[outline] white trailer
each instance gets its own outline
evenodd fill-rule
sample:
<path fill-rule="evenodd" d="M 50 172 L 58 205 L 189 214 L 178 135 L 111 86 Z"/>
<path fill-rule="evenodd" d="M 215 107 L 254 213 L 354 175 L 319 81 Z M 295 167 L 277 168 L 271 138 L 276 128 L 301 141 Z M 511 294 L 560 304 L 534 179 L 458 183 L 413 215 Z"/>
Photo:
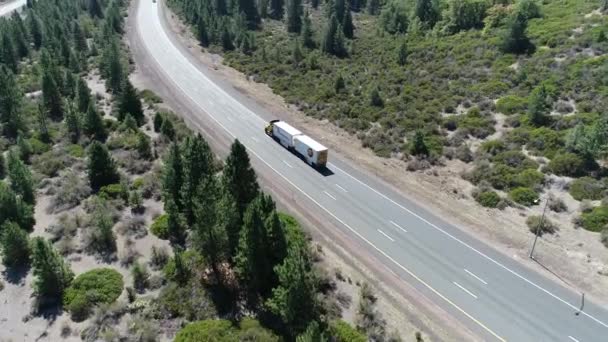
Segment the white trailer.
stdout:
<path fill-rule="evenodd" d="M 306 161 L 306 162 L 314 167 L 325 167 L 327 162 L 328 153 L 328 149 L 324 146 L 311 138 L 305 135 L 299 135 L 294 137 L 294 149 L 296 153 Z"/>
<path fill-rule="evenodd" d="M 300 131 L 285 122 L 278 120 L 272 120 L 265 128 L 265 133 L 280 143 L 289 150 L 296 154 L 310 165 L 314 167 L 326 167 L 328 156 L 328 149 L 324 146 L 311 138 L 305 135 Z"/>

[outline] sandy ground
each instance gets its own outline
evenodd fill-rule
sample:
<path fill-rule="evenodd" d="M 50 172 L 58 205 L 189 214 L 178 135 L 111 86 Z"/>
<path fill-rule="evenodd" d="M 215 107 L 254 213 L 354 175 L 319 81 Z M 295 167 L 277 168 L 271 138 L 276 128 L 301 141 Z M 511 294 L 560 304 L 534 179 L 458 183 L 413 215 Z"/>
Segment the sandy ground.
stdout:
<path fill-rule="evenodd" d="M 279 118 L 291 123 L 338 153 L 360 169 L 383 180 L 401 193 L 437 215 L 448 219 L 457 226 L 489 244 L 510 257 L 556 281 L 561 281 L 553 275 L 527 258 L 533 238 L 525 223 L 525 218 L 530 215 L 540 215 L 542 210 L 540 206 L 528 209 L 508 208 L 502 211 L 495 209 L 485 209 L 479 206 L 470 195 L 471 184 L 461 178 L 461 173 L 470 167 L 460 161 L 447 161 L 445 165 L 421 172 L 407 172 L 405 161 L 377 157 L 369 150 L 363 148 L 359 140 L 326 121 L 320 121 L 306 116 L 277 95 L 266 85 L 250 81 L 250 77 L 222 64 L 222 58 L 202 50 L 191 33 L 174 15 L 167 11 L 166 16 L 173 32 L 179 35 L 179 40 L 199 61 L 213 70 L 216 74 L 232 84 L 235 89 L 254 100 Z M 540 238 L 534 253 L 538 261 L 566 281 L 574 291 L 584 292 L 596 302 L 606 303 L 608 296 L 608 250 L 599 241 L 599 234 L 575 228 L 571 221 L 577 214 L 578 207 L 570 196 L 560 187 L 553 187 L 551 193 L 571 204 L 567 213 L 548 213 L 548 218 L 559 224 L 562 229 L 553 236 L 546 235 Z M 498 119 L 497 126 L 501 125 L 503 117 Z M 541 198 L 546 199 L 548 191 Z"/>

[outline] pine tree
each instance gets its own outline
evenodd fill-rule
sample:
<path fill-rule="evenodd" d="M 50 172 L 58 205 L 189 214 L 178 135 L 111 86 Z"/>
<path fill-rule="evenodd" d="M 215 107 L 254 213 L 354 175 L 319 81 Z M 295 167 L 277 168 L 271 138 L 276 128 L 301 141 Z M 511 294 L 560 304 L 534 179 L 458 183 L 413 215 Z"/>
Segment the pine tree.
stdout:
<path fill-rule="evenodd" d="M 537 126 L 544 125 L 547 121 L 548 117 L 546 115 L 549 109 L 548 99 L 548 95 L 545 86 L 541 84 L 541 85 L 535 88 L 531 93 L 528 102 L 528 110 L 527 112 L 529 121 L 533 124 Z"/>
<path fill-rule="evenodd" d="M 78 113 L 74 105 L 71 103 L 67 105 L 68 110 L 66 114 L 65 121 L 66 128 L 71 142 L 75 145 L 80 139 L 81 134 L 81 130 L 80 113 Z"/>
<path fill-rule="evenodd" d="M 35 223 L 32 206 L 23 201 L 21 197 L 16 195 L 14 191 L 4 182 L 0 180 L 0 225 L 8 221 L 11 221 L 17 224 L 23 229 L 30 231 Z"/>
<path fill-rule="evenodd" d="M 433 0 L 416 0 L 415 8 L 414 11 L 414 15 L 424 24 L 426 28 L 432 28 L 439 19 L 439 11 Z"/>
<path fill-rule="evenodd" d="M 66 69 L 65 71 L 65 75 L 64 80 L 65 80 L 64 89 L 64 96 L 68 97 L 70 100 L 74 100 L 76 95 L 77 89 L 77 82 L 76 78 L 74 74 L 71 70 Z"/>
<path fill-rule="evenodd" d="M 91 102 L 91 92 L 84 79 L 80 77 L 77 82 L 77 97 L 76 95 L 77 103 L 77 110 L 82 113 L 86 113 L 89 108 Z"/>
<path fill-rule="evenodd" d="M 272 313 L 280 317 L 289 332 L 294 335 L 305 330 L 309 323 L 318 317 L 318 306 L 316 302 L 317 284 L 312 268 L 312 262 L 305 243 L 294 243 L 289 249 L 287 256 L 281 265 L 275 268 L 279 281 L 279 286 L 272 290 L 272 295 L 266 303 Z"/>
<path fill-rule="evenodd" d="M 100 142 L 104 142 L 107 137 L 107 131 L 104 124 L 103 120 L 100 114 L 96 111 L 95 105 L 93 101 L 91 101 L 84 117 L 83 124 L 83 132 L 88 136 Z"/>
<path fill-rule="evenodd" d="M 17 84 L 13 73 L 4 66 L 0 65 L 0 122 L 3 128 L 3 134 L 10 138 L 16 137 L 19 133 L 19 131 L 25 131 L 25 124 L 21 112 L 22 94 Z"/>
<path fill-rule="evenodd" d="M 32 147 L 28 141 L 27 139 L 26 139 L 21 135 L 20 134 L 17 140 L 17 144 L 19 152 L 19 157 L 24 163 L 29 164 L 32 153 Z"/>
<path fill-rule="evenodd" d="M 187 283 L 191 276 L 191 273 L 184 260 L 183 255 L 183 251 L 177 250 L 173 258 L 175 267 L 173 275 L 173 280 L 177 282 L 178 284 L 183 285 Z"/>
<path fill-rule="evenodd" d="M 78 52 L 86 54 L 88 51 L 88 46 L 85 35 L 84 34 L 80 26 L 79 22 L 74 21 L 73 28 L 72 33 L 73 31 L 74 46 Z"/>
<path fill-rule="evenodd" d="M 42 82 L 42 97 L 44 106 L 51 119 L 56 120 L 61 120 L 63 117 L 63 102 L 62 97 L 60 92 L 60 88 L 56 82 L 49 67 L 48 67 L 43 71 Z"/>
<path fill-rule="evenodd" d="M 313 33 L 311 20 L 308 11 L 306 11 L 304 15 L 302 26 L 301 35 L 302 45 L 305 47 L 313 49 L 316 45 L 316 44 L 314 40 L 314 33 Z"/>
<path fill-rule="evenodd" d="M 352 19 L 351 11 L 347 5 L 344 10 L 345 12 L 343 16 L 342 25 L 342 30 L 346 38 L 353 39 L 354 37 L 354 32 L 355 28 Z"/>
<path fill-rule="evenodd" d="M 226 232 L 219 223 L 218 216 L 218 196 L 220 191 L 217 179 L 213 176 L 207 176 L 201 182 L 198 187 L 193 201 L 195 243 L 197 249 L 205 258 L 209 262 L 218 283 L 222 283 L 222 277 L 220 269 L 220 264 L 226 260 L 228 255 L 228 240 Z"/>
<path fill-rule="evenodd" d="M 89 15 L 94 18 L 103 18 L 103 11 L 101 5 L 99 4 L 99 0 L 87 0 L 87 8 L 89 12 Z"/>
<path fill-rule="evenodd" d="M 534 48 L 526 34 L 527 26 L 527 19 L 522 13 L 516 12 L 510 19 L 507 25 L 507 28 L 503 35 L 501 45 L 501 50 L 506 53 L 511 53 L 520 54 L 532 49 Z"/>
<path fill-rule="evenodd" d="M 164 164 L 163 183 L 162 181 L 163 196 L 165 203 L 165 210 L 167 211 L 166 205 L 169 201 L 176 206 L 177 211 L 181 212 L 183 207 L 181 199 L 181 191 L 184 185 L 184 174 L 183 161 L 180 149 L 178 143 L 173 143 L 171 146 Z"/>
<path fill-rule="evenodd" d="M 40 19 L 39 18 L 34 11 L 33 11 L 29 17 L 30 28 L 30 32 L 35 49 L 38 50 L 41 48 L 43 40 L 43 32 Z"/>
<path fill-rule="evenodd" d="M 425 141 L 425 138 L 423 132 L 418 130 L 415 133 L 412 145 L 411 144 L 410 152 L 412 155 L 419 156 L 427 156 L 429 155 L 429 151 Z"/>
<path fill-rule="evenodd" d="M 96 210 L 93 214 L 92 223 L 93 227 L 91 227 L 92 231 L 90 242 L 90 247 L 98 253 L 105 256 L 110 256 L 117 250 L 116 241 L 116 237 L 112 229 L 114 225 L 112 219 L 105 210 L 105 206 L 101 206 L 101 209 Z"/>
<path fill-rule="evenodd" d="M 602 0 L 601 11 L 604 12 L 608 12 L 608 0 Z"/>
<path fill-rule="evenodd" d="M 310 0 L 311 7 L 314 9 L 317 9 L 319 5 L 320 1 L 321 0 Z"/>
<path fill-rule="evenodd" d="M 201 18 L 200 16 L 197 27 L 198 33 L 198 37 L 199 41 L 203 47 L 208 47 L 210 43 L 210 40 L 208 31 L 207 26 L 202 16 Z"/>
<path fill-rule="evenodd" d="M 234 49 L 234 44 L 233 46 L 232 38 L 228 29 L 228 25 L 224 23 L 222 28 L 221 37 L 222 48 L 226 51 L 230 51 Z"/>
<path fill-rule="evenodd" d="M 21 58 L 28 56 L 29 52 L 29 44 L 26 38 L 27 32 L 24 24 L 19 13 L 15 11 L 11 16 L 11 22 L 13 23 L 11 32 L 13 41 L 15 42 L 15 51 L 18 57 Z"/>
<path fill-rule="evenodd" d="M 406 64 L 408 55 L 407 46 L 405 40 L 402 40 L 397 50 L 397 62 L 400 66 L 404 66 Z"/>
<path fill-rule="evenodd" d="M 239 13 L 243 12 L 245 14 L 247 21 L 247 25 L 249 29 L 256 29 L 260 22 L 260 17 L 257 9 L 256 0 L 234 0 L 237 6 L 234 13 Z"/>
<path fill-rule="evenodd" d="M 331 18 L 331 15 L 336 15 L 336 17 L 339 23 L 342 23 L 344 18 L 345 11 L 347 6 L 346 4 L 346 0 L 333 0 L 327 5 L 330 5 L 329 11 L 327 13 L 329 18 Z"/>
<path fill-rule="evenodd" d="M 53 247 L 50 242 L 41 237 L 35 237 L 32 241 L 32 255 L 33 273 L 35 277 L 34 285 L 36 294 L 42 299 L 47 300 L 61 300 L 64 291 L 70 284 L 74 276 L 69 266 L 57 252 Z"/>
<path fill-rule="evenodd" d="M 285 230 L 277 212 L 274 210 L 266 217 L 265 226 L 268 237 L 267 239 L 268 243 L 269 261 L 273 267 L 282 263 L 287 254 L 287 240 L 285 234 Z"/>
<path fill-rule="evenodd" d="M 152 157 L 152 151 L 151 146 L 150 139 L 146 134 L 142 132 L 138 132 L 138 138 L 137 142 L 136 149 L 140 158 L 147 160 L 150 160 Z"/>
<path fill-rule="evenodd" d="M 303 57 L 299 42 L 296 39 L 293 44 L 292 56 L 294 64 L 297 66 L 298 66 L 304 57 Z"/>
<path fill-rule="evenodd" d="M 301 0 L 287 0 L 287 8 L 286 27 L 288 32 L 295 33 L 300 33 L 302 24 L 301 15 L 302 17 L 302 5 Z"/>
<path fill-rule="evenodd" d="M 103 186 L 118 183 L 120 178 L 114 161 L 103 144 L 97 141 L 93 141 L 89 147 L 88 152 L 88 161 L 87 168 L 88 176 L 91 188 L 97 191 Z"/>
<path fill-rule="evenodd" d="M 373 87 L 370 94 L 370 104 L 373 106 L 378 107 L 382 107 L 383 105 L 383 101 L 379 93 L 378 87 Z"/>
<path fill-rule="evenodd" d="M 193 201 L 200 183 L 205 179 L 212 176 L 214 171 L 213 166 L 213 155 L 209 146 L 202 136 L 199 134 L 195 137 L 188 137 L 184 143 L 183 154 L 183 161 L 184 179 L 181 191 L 181 195 L 185 216 L 189 226 L 194 225 Z"/>
<path fill-rule="evenodd" d="M 605 30 L 600 30 L 597 36 L 596 41 L 596 42 L 601 43 L 602 43 L 608 40 L 604 31 Z"/>
<path fill-rule="evenodd" d="M 280 20 L 283 18 L 284 14 L 284 7 L 285 5 L 284 0 L 270 0 L 269 6 L 270 8 L 270 13 L 269 13 L 271 18 L 276 20 Z"/>
<path fill-rule="evenodd" d="M 144 123 L 144 115 L 142 106 L 140 98 L 135 89 L 129 80 L 125 78 L 119 100 L 119 114 L 118 116 L 119 120 L 123 121 L 126 115 L 129 114 L 137 121 L 137 125 L 140 126 Z"/>
<path fill-rule="evenodd" d="M 376 15 L 379 14 L 380 6 L 380 0 L 367 0 L 367 10 L 368 14 L 372 15 Z"/>
<path fill-rule="evenodd" d="M 330 340 L 325 334 L 322 330 L 317 321 L 312 321 L 307 327 L 305 331 L 301 334 L 296 337 L 296 342 L 329 342 Z"/>
<path fill-rule="evenodd" d="M 17 154 L 11 151 L 8 155 L 8 177 L 10 181 L 11 189 L 22 198 L 24 202 L 31 205 L 35 204 L 35 196 L 33 182 L 31 173 L 29 169 L 17 155 Z"/>
<path fill-rule="evenodd" d="M 160 130 L 162 135 L 166 137 L 170 140 L 174 140 L 175 136 L 175 130 L 173 124 L 171 120 L 167 118 L 165 118 L 162 123 Z"/>
<path fill-rule="evenodd" d="M 165 199 L 164 204 L 165 210 L 168 216 L 167 223 L 167 228 L 170 241 L 175 244 L 179 245 L 183 245 L 185 238 L 186 225 L 185 219 L 172 199 Z"/>
<path fill-rule="evenodd" d="M 160 132 L 162 126 L 164 121 L 164 117 L 163 116 L 160 112 L 156 112 L 154 117 L 153 120 L 153 124 L 154 132 Z"/>
<path fill-rule="evenodd" d="M 30 258 L 30 249 L 28 235 L 26 231 L 22 229 L 15 223 L 8 221 L 3 224 L 0 228 L 0 249 L 3 256 L 2 263 L 8 268 L 13 267 L 17 267 L 29 264 Z"/>
<path fill-rule="evenodd" d="M 5 31 L 2 35 L 0 42 L 0 63 L 4 64 L 8 67 L 14 72 L 17 72 L 18 60 L 13 43 L 8 31 Z"/>
<path fill-rule="evenodd" d="M 226 2 L 226 0 L 215 0 L 214 3 L 214 8 L 217 15 L 220 16 L 227 15 L 228 13 Z"/>
<path fill-rule="evenodd" d="M 0 153 L 0 180 L 4 179 L 6 176 L 6 168 L 4 154 L 2 153 Z"/>
<path fill-rule="evenodd" d="M 322 44 L 322 51 L 329 54 L 335 54 L 335 39 L 338 29 L 338 22 L 336 16 L 332 15 L 326 27 Z"/>
<path fill-rule="evenodd" d="M 47 118 L 47 114 L 42 104 L 39 103 L 37 112 L 38 130 L 38 135 L 40 140 L 46 143 L 50 143 L 51 141 L 51 137 L 48 129 Z"/>
<path fill-rule="evenodd" d="M 344 89 L 345 89 L 345 83 L 344 79 L 340 73 L 336 79 L 334 86 L 335 93 L 338 94 Z"/>
<path fill-rule="evenodd" d="M 232 145 L 230 154 L 226 160 L 226 164 L 223 171 L 222 178 L 222 183 L 225 189 L 231 193 L 236 203 L 240 218 L 244 214 L 245 210 L 250 202 L 258 195 L 259 189 L 256 175 L 250 164 L 250 160 L 245 147 L 236 139 Z"/>
<path fill-rule="evenodd" d="M 226 232 L 228 247 L 228 254 L 231 259 L 235 258 L 239 242 L 239 236 L 241 228 L 241 222 L 236 203 L 230 192 L 227 191 L 221 187 L 221 196 L 219 200 L 217 209 L 218 213 L 218 221 L 222 228 Z"/>
<path fill-rule="evenodd" d="M 125 78 L 125 74 L 121 60 L 121 56 L 119 44 L 117 40 L 113 39 L 109 45 L 109 47 L 104 50 L 103 61 L 104 62 L 102 70 L 104 75 L 107 80 L 107 86 L 113 93 L 117 94 L 121 92 L 121 87 Z"/>

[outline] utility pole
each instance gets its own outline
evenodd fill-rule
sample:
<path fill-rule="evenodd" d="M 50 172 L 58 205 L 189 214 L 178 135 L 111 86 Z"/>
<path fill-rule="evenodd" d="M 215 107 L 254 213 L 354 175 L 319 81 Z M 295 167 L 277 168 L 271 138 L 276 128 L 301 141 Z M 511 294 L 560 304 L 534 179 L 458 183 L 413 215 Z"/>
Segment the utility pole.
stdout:
<path fill-rule="evenodd" d="M 534 255 L 533 255 L 537 241 L 544 223 L 544 219 L 549 198 L 546 199 L 541 218 L 539 225 L 536 230 L 535 235 L 535 236 L 531 250 L 529 256 L 530 259 L 534 259 Z M 541 201 L 538 198 L 535 202 L 537 203 Z"/>

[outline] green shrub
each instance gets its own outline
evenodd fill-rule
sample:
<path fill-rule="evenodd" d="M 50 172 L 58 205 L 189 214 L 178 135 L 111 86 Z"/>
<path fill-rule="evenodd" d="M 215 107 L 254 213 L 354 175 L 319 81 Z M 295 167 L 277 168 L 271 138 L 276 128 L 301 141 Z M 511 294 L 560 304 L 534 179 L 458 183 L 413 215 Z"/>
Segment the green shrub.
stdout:
<path fill-rule="evenodd" d="M 104 186 L 100 188 L 98 196 L 102 198 L 107 200 L 112 199 L 121 199 L 127 202 L 128 198 L 128 190 L 122 184 L 116 183 L 117 184 L 112 184 Z"/>
<path fill-rule="evenodd" d="M 546 233 L 552 234 L 556 232 L 558 228 L 555 224 L 545 217 L 544 220 L 541 216 L 535 215 L 530 216 L 526 219 L 526 223 L 530 231 L 534 234 L 542 235 Z M 542 226 L 541 223 L 541 218 L 542 220 Z"/>
<path fill-rule="evenodd" d="M 28 142 L 32 153 L 37 155 L 40 154 L 47 152 L 51 150 L 51 146 L 41 141 L 36 138 L 32 137 L 32 138 L 28 139 Z"/>
<path fill-rule="evenodd" d="M 486 207 L 492 208 L 496 208 L 501 199 L 499 195 L 494 191 L 483 191 L 475 196 L 475 200 L 483 206 Z"/>
<path fill-rule="evenodd" d="M 134 179 L 132 185 L 132 189 L 137 190 L 138 190 L 143 187 L 145 181 L 144 178 L 140 177 Z"/>
<path fill-rule="evenodd" d="M 234 342 L 238 341 L 238 334 L 237 330 L 229 320 L 217 319 L 215 320 L 207 320 L 190 323 L 180 330 L 175 337 L 174 342 L 214 341 L 215 342 Z"/>
<path fill-rule="evenodd" d="M 330 329 L 331 336 L 335 338 L 336 342 L 364 342 L 368 341 L 366 336 L 362 333 L 357 330 L 347 323 L 341 320 L 331 322 Z"/>
<path fill-rule="evenodd" d="M 517 96 L 512 95 L 508 95 L 499 99 L 496 103 L 496 110 L 501 113 L 508 115 L 520 113 L 524 113 L 526 111 L 528 103 L 528 99 Z"/>
<path fill-rule="evenodd" d="M 523 187 L 517 187 L 509 192 L 509 197 L 517 203 L 527 206 L 533 205 L 538 198 L 538 194 L 533 190 L 529 188 Z"/>
<path fill-rule="evenodd" d="M 175 282 L 169 283 L 166 287 L 162 289 L 158 297 L 159 308 L 169 317 L 182 317 L 190 321 L 203 320 L 212 318 L 217 315 L 214 304 L 209 294 L 202 285 L 195 281 L 191 281 L 185 284 L 179 284 Z M 183 299 L 188 297 L 188 301 Z"/>
<path fill-rule="evenodd" d="M 66 152 L 70 155 L 76 158 L 84 158 L 85 154 L 85 152 L 84 148 L 80 145 L 76 144 L 71 144 L 66 147 Z"/>
<path fill-rule="evenodd" d="M 272 342 L 278 342 L 280 338 L 271 331 L 263 327 L 262 326 L 259 321 L 251 318 L 243 318 L 239 324 L 239 328 L 238 341 L 249 341 Z"/>
<path fill-rule="evenodd" d="M 492 160 L 493 162 L 506 165 L 510 167 L 522 170 L 525 169 L 537 169 L 539 164 L 529 158 L 524 154 L 520 151 L 514 150 L 502 152 L 493 157 Z"/>
<path fill-rule="evenodd" d="M 580 201 L 585 199 L 594 200 L 601 200 L 604 196 L 608 187 L 606 180 L 602 181 L 597 180 L 590 177 L 583 177 L 573 181 L 569 185 L 569 192 L 571 196 L 575 199 Z"/>
<path fill-rule="evenodd" d="M 608 206 L 600 206 L 595 208 L 589 212 L 583 213 L 581 216 L 581 226 L 587 230 L 595 232 L 599 232 L 606 228 L 606 226 L 608 223 Z"/>
<path fill-rule="evenodd" d="M 528 150 L 534 153 L 543 155 L 549 158 L 553 158 L 558 150 L 562 148 L 564 144 L 563 138 L 563 134 L 561 133 L 546 127 L 541 127 L 536 129 L 535 129 L 530 132 L 530 139 L 527 144 Z"/>
<path fill-rule="evenodd" d="M 514 185 L 516 186 L 534 188 L 539 185 L 543 183 L 545 178 L 544 174 L 534 169 L 526 169 L 515 176 L 514 181 Z"/>
<path fill-rule="evenodd" d="M 99 268 L 81 274 L 75 278 L 71 285 L 65 292 L 63 300 L 75 320 L 81 320 L 86 318 L 94 305 L 104 303 L 112 303 L 119 297 L 122 292 L 124 284 L 122 275 L 113 269 L 107 268 Z"/>
<path fill-rule="evenodd" d="M 133 278 L 133 286 L 137 291 L 141 293 L 145 291 L 148 287 L 150 283 L 150 274 L 145 264 L 142 264 L 136 261 L 131 269 L 131 274 Z"/>
<path fill-rule="evenodd" d="M 168 239 L 169 237 L 168 226 L 168 214 L 164 214 L 157 217 L 152 224 L 150 229 L 152 233 L 153 234 L 162 239 Z"/>
<path fill-rule="evenodd" d="M 155 104 L 160 103 L 162 102 L 162 98 L 161 98 L 156 94 L 152 91 L 148 89 L 145 89 L 140 92 L 140 96 L 143 100 L 144 101 L 150 104 Z"/>
<path fill-rule="evenodd" d="M 500 153 L 505 151 L 506 147 L 503 141 L 499 140 L 489 140 L 482 143 L 479 148 L 479 151 L 485 153 L 495 156 Z"/>
<path fill-rule="evenodd" d="M 560 153 L 555 156 L 548 164 L 548 170 L 557 175 L 575 177 L 579 177 L 585 174 L 585 164 L 583 159 L 577 155 L 572 153 Z"/>

